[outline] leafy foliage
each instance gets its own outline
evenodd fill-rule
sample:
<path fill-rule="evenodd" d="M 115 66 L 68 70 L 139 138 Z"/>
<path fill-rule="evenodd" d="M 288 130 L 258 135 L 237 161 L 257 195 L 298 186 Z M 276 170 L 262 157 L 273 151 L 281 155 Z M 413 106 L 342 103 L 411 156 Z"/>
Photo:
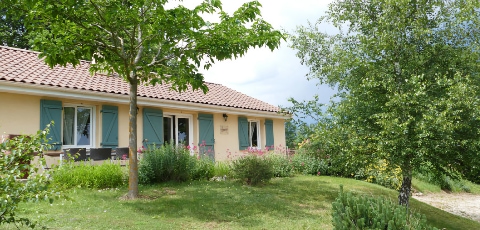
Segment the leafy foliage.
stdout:
<path fill-rule="evenodd" d="M 232 171 L 236 179 L 248 185 L 259 185 L 263 183 L 268 182 L 274 176 L 273 172 L 273 168 L 269 161 L 264 156 L 260 156 L 255 154 L 248 154 L 237 159 L 232 162 Z"/>
<path fill-rule="evenodd" d="M 218 177 L 222 177 L 224 176 L 228 177 L 232 177 L 231 162 L 229 161 L 217 161 L 216 163 L 215 161 L 214 172 L 214 176 Z"/>
<path fill-rule="evenodd" d="M 398 190 L 400 189 L 402 181 L 402 176 L 400 168 L 393 169 L 389 169 L 388 164 L 385 160 L 381 160 L 376 163 L 372 163 L 365 168 L 358 169 L 355 175 L 355 179 L 362 179 L 368 182 L 378 184 L 391 189 Z"/>
<path fill-rule="evenodd" d="M 36 224 L 27 218 L 18 218 L 16 214 L 18 205 L 22 202 L 37 202 L 43 200 L 49 201 L 51 204 L 54 198 L 59 196 L 59 194 L 52 185 L 46 174 L 39 172 L 37 166 L 30 163 L 34 158 L 34 154 L 43 156 L 43 152 L 48 146 L 46 137 L 49 130 L 49 126 L 44 130 L 39 131 L 34 135 L 24 135 L 9 139 L 0 144 L 0 225 L 8 223 L 21 224 L 29 227 L 34 228 Z M 40 166 L 45 165 L 43 157 L 40 162 Z M 21 178 L 26 178 L 26 181 L 20 181 Z"/>
<path fill-rule="evenodd" d="M 197 158 L 194 169 L 193 169 L 191 178 L 194 180 L 208 180 L 212 178 L 215 174 L 215 164 L 210 157 L 203 155 L 205 156 L 197 157 Z"/>
<path fill-rule="evenodd" d="M 421 215 L 417 213 L 409 212 L 404 207 L 395 204 L 390 200 L 383 197 L 375 198 L 362 196 L 358 197 L 353 195 L 350 193 L 344 193 L 342 184 L 341 184 L 339 195 L 332 204 L 333 209 L 332 218 L 334 229 L 342 230 L 347 229 L 393 229 L 391 230 L 416 229 L 420 230 L 429 229 L 438 229 L 428 225 L 425 215 Z"/>
<path fill-rule="evenodd" d="M 327 175 L 328 170 L 328 166 L 326 162 L 323 160 L 313 156 L 302 153 L 298 153 L 291 157 L 291 159 L 292 165 L 295 170 L 295 172 L 306 175 Z"/>
<path fill-rule="evenodd" d="M 125 183 L 127 178 L 119 164 L 107 163 L 99 165 L 93 165 L 87 162 L 81 162 L 75 163 L 71 161 L 64 163 L 60 166 L 54 169 L 52 175 L 54 183 L 65 188 L 73 188 L 77 187 L 101 189 L 108 188 L 116 188 L 125 185 Z"/>
<path fill-rule="evenodd" d="M 4 0 L 0 2 L 0 45 L 13 47 L 26 49 L 30 49 L 29 40 L 30 36 L 24 24 L 25 15 L 22 10 L 19 4 L 14 0 Z"/>
<path fill-rule="evenodd" d="M 445 175 L 437 175 L 430 172 L 428 168 L 424 167 L 415 170 L 414 175 L 415 178 L 423 182 L 426 182 L 434 185 L 439 186 L 440 189 L 449 191 L 454 192 L 471 192 L 471 188 L 469 184 L 466 180 L 462 179 L 454 179 L 449 177 Z"/>
<path fill-rule="evenodd" d="M 139 168 L 139 175 L 140 183 L 145 184 L 150 184 L 171 181 L 177 181 L 181 182 L 191 180 L 192 178 L 192 170 L 195 170 L 196 158 L 190 155 L 190 153 L 186 148 L 172 144 L 169 144 L 158 147 L 153 147 L 144 151 Z"/>
<path fill-rule="evenodd" d="M 345 0 L 331 3 L 325 17 L 320 18 L 319 23 L 305 27 L 299 27 L 291 38 L 293 48 L 297 49 L 297 55 L 310 69 L 309 77 L 338 88 L 337 100 L 332 103 L 323 119 L 326 125 L 317 125 L 308 140 L 316 143 L 319 152 L 327 152 L 337 162 L 344 162 L 355 168 L 364 167 L 379 160 L 386 160 L 389 169 L 401 168 L 403 179 L 398 202 L 408 205 L 413 170 L 422 166 L 429 167 L 433 173 L 457 178 L 461 176 L 472 177 L 478 169 L 480 155 L 479 87 L 480 33 L 471 33 L 480 29 L 480 3 L 474 0 L 432 1 L 375 1 Z M 323 34 L 318 26 L 323 22 L 331 23 L 340 30 L 336 35 Z"/>
<path fill-rule="evenodd" d="M 297 130 L 296 125 L 291 121 L 293 120 L 289 120 L 285 122 L 285 132 L 286 146 L 290 149 L 295 149 L 297 146 Z"/>
<path fill-rule="evenodd" d="M 282 155 L 274 153 L 270 153 L 265 156 L 266 158 L 270 163 L 272 167 L 274 177 L 290 177 L 294 175 L 295 173 L 295 168 L 293 164 L 292 165 L 292 160 L 287 157 L 284 155 Z"/>

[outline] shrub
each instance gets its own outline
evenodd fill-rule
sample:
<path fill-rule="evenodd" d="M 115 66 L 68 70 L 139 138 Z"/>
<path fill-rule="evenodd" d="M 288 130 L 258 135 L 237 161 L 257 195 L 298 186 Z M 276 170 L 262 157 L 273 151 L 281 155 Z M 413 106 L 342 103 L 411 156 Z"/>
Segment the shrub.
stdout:
<path fill-rule="evenodd" d="M 353 160 L 351 155 L 343 153 L 341 147 L 342 143 L 337 140 L 334 135 L 324 135 L 316 134 L 310 137 L 312 138 L 306 140 L 300 144 L 299 148 L 296 154 L 302 154 L 316 158 L 322 160 L 326 166 L 326 171 L 324 175 L 329 175 L 345 177 L 353 177 L 358 169 L 365 167 L 363 160 Z M 334 138 L 331 141 L 330 138 Z"/>
<path fill-rule="evenodd" d="M 248 155 L 241 157 L 237 159 L 232 162 L 232 169 L 234 177 L 239 180 L 249 185 L 256 185 L 267 182 L 273 177 L 273 168 L 269 160 L 262 156 L 254 154 L 248 154 Z"/>
<path fill-rule="evenodd" d="M 222 162 L 218 161 L 220 162 L 216 162 L 214 168 L 214 176 L 219 177 L 227 176 L 228 177 L 233 177 L 233 175 L 231 167 L 232 167 L 230 162 L 228 161 Z"/>
<path fill-rule="evenodd" d="M 454 179 L 447 176 L 443 174 L 439 175 L 437 175 L 433 174 L 426 166 L 420 168 L 415 171 L 414 177 L 422 181 L 439 186 L 442 190 L 457 192 L 461 191 L 466 192 L 471 192 L 471 189 L 466 180 L 458 179 Z"/>
<path fill-rule="evenodd" d="M 209 156 L 199 156 L 195 162 L 195 166 L 193 170 L 192 169 L 192 174 L 191 178 L 194 180 L 201 180 L 203 179 L 208 180 L 214 176 L 215 170 L 215 164 Z"/>
<path fill-rule="evenodd" d="M 106 163 L 99 165 L 93 165 L 88 162 L 75 163 L 73 162 L 67 162 L 53 169 L 52 175 L 54 183 L 67 188 L 77 187 L 94 188 L 112 188 L 119 187 L 125 184 L 126 180 L 124 172 L 119 164 Z"/>
<path fill-rule="evenodd" d="M 384 160 L 380 160 L 375 164 L 371 164 L 364 168 L 359 169 L 355 174 L 355 178 L 358 179 L 364 180 L 368 182 L 378 184 L 391 189 L 399 190 L 401 186 L 402 181 L 402 177 L 401 170 L 399 167 L 392 169 L 388 168 L 388 163 Z"/>
<path fill-rule="evenodd" d="M 334 229 L 344 230 L 345 229 L 403 229 L 437 229 L 426 224 L 426 217 L 411 211 L 407 213 L 407 209 L 403 206 L 395 204 L 390 200 L 382 197 L 378 198 L 368 197 L 362 196 L 358 197 L 354 196 L 350 193 L 343 193 L 343 186 L 340 186 L 340 191 L 338 196 L 332 204 L 333 211 L 332 214 L 332 220 Z"/>
<path fill-rule="evenodd" d="M 328 167 L 327 163 L 323 160 L 319 159 L 316 157 L 301 153 L 296 153 L 291 159 L 295 172 L 300 173 L 306 175 L 326 175 L 328 168 Z"/>
<path fill-rule="evenodd" d="M 170 181 L 177 181 L 181 182 L 191 180 L 193 173 L 192 172 L 195 168 L 196 158 L 190 155 L 189 150 L 182 146 L 177 146 L 173 144 L 166 144 L 168 145 L 163 145 L 158 148 L 154 147 L 143 152 L 143 156 L 139 165 L 139 182 L 143 184 L 149 184 Z"/>
<path fill-rule="evenodd" d="M 276 177 L 289 177 L 294 175 L 295 173 L 295 169 L 291 161 L 288 157 L 274 153 L 271 153 L 266 155 L 266 157 L 272 166 L 273 170 L 273 176 Z"/>
<path fill-rule="evenodd" d="M 51 185 L 50 181 L 45 174 L 37 172 L 38 168 L 30 163 L 34 158 L 34 152 L 41 156 L 43 152 L 48 146 L 46 136 L 49 130 L 48 127 L 43 131 L 38 131 L 35 135 L 25 136 L 21 136 L 6 140 L 0 142 L 0 225 L 11 223 L 24 225 L 28 227 L 34 228 L 36 223 L 27 218 L 17 218 L 16 211 L 20 202 L 36 202 L 42 200 L 47 200 L 53 203 L 53 198 L 59 195 L 58 191 Z M 42 157 L 39 164 L 45 165 Z M 20 178 L 28 178 L 24 181 L 19 181 Z"/>

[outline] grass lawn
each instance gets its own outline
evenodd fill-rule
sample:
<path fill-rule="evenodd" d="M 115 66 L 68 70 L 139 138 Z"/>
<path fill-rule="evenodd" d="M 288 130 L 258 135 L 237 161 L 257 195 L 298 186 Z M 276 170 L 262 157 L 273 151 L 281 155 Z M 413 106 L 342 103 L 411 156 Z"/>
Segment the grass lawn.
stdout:
<path fill-rule="evenodd" d="M 331 203 L 337 196 L 340 184 L 344 185 L 345 191 L 351 191 L 358 194 L 384 195 L 396 200 L 397 192 L 374 184 L 350 179 L 321 176 L 298 176 L 291 178 L 276 178 L 263 187 L 255 187 L 243 186 L 238 183 L 230 181 L 218 182 L 193 182 L 177 184 L 171 183 L 140 188 L 142 198 L 134 201 L 127 201 L 119 199 L 127 192 L 126 188 L 111 190 L 96 190 L 78 189 L 72 190 L 67 194 L 73 199 L 69 200 L 56 200 L 52 205 L 45 203 L 22 205 L 17 213 L 19 217 L 26 216 L 35 220 L 39 220 L 50 229 L 332 229 L 331 218 Z M 439 228 L 454 229 L 480 229 L 480 223 L 456 216 L 411 199 L 412 208 L 427 215 L 428 222 Z M 9 229 L 15 229 L 14 226 L 0 226 Z"/>

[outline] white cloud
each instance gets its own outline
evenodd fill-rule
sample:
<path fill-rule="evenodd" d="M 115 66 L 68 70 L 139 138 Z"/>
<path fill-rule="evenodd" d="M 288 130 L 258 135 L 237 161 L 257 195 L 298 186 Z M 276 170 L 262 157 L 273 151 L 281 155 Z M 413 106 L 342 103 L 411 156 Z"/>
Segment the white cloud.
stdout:
<path fill-rule="evenodd" d="M 288 47 L 285 41 L 279 49 L 272 52 L 267 48 L 254 49 L 250 50 L 242 57 L 235 60 L 229 60 L 215 63 L 208 71 L 203 71 L 206 81 L 221 84 L 233 89 L 274 105 L 279 105 L 286 106 L 290 105 L 287 99 L 292 97 L 298 100 L 307 100 L 312 99 L 314 94 L 319 94 L 322 103 L 327 103 L 335 91 L 325 86 L 317 86 L 317 81 L 308 81 L 305 76 L 308 72 L 308 68 L 300 64 L 300 60 L 295 55 L 296 52 Z M 261 10 L 263 18 L 273 26 L 278 29 L 283 29 L 290 32 L 300 25 L 307 25 L 308 21 L 314 23 L 326 11 L 331 0 L 259 0 L 263 6 Z M 238 7 L 249 0 L 223 0 L 223 10 L 229 13 L 233 13 Z M 201 2 L 200 0 L 184 1 L 180 3 L 190 8 Z M 332 30 L 327 25 L 325 31 Z"/>

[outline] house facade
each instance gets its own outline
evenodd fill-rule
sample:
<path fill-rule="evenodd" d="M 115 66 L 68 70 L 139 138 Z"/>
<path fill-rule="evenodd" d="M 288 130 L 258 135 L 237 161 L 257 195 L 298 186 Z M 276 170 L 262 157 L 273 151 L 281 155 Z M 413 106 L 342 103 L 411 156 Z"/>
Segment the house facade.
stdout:
<path fill-rule="evenodd" d="M 0 46 L 0 134 L 32 134 L 43 128 L 53 120 L 54 124 L 50 132 L 52 148 L 50 152 L 60 152 L 64 149 L 69 148 L 127 147 L 129 132 L 129 85 L 119 77 L 100 74 L 91 75 L 88 70 L 90 63 L 85 61 L 75 68 L 71 66 L 50 68 L 38 58 L 38 52 Z M 204 147 L 212 158 L 218 161 L 228 160 L 229 154 L 239 153 L 249 147 L 262 148 L 274 146 L 285 146 L 285 131 L 284 122 L 288 117 L 279 113 L 279 108 L 218 84 L 206 83 L 209 89 L 208 94 L 190 89 L 181 93 L 170 90 L 171 85 L 166 84 L 153 86 L 143 85 L 138 87 L 138 123 L 137 146 L 148 146 L 170 143 Z"/>

